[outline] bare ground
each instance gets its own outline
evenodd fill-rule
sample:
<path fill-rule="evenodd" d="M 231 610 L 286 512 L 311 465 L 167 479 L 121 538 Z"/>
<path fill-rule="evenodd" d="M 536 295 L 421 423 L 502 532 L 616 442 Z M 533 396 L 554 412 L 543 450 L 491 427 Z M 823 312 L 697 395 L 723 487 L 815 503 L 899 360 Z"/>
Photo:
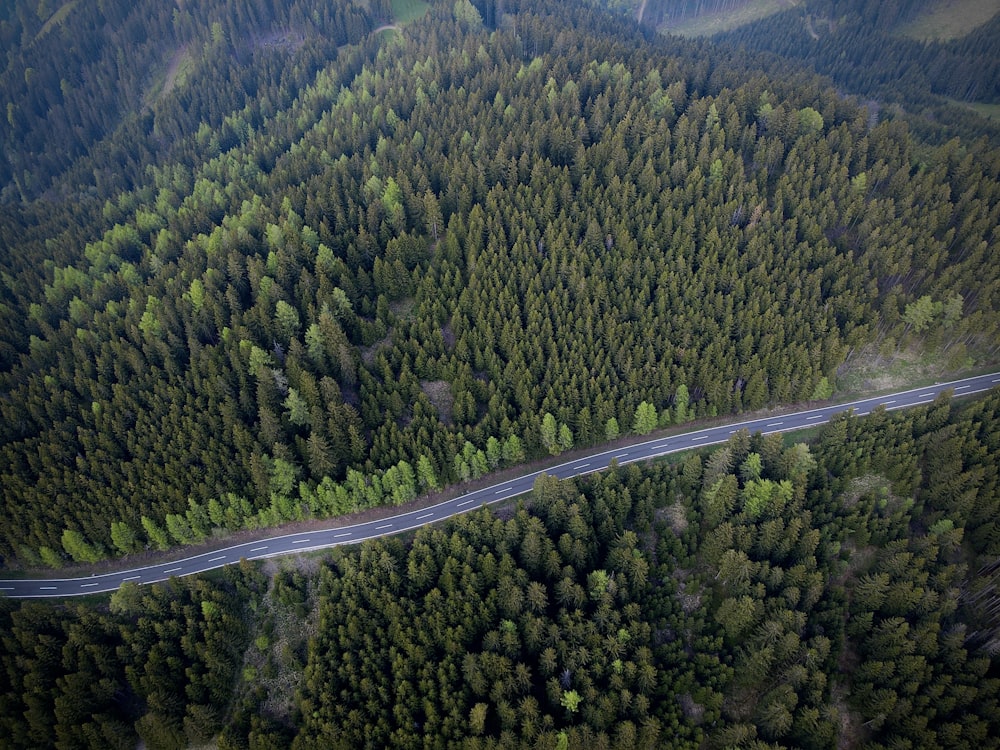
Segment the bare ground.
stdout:
<path fill-rule="evenodd" d="M 421 381 L 420 388 L 437 411 L 439 419 L 445 424 L 452 424 L 452 409 L 454 400 L 449 382 L 442 380 L 436 380 L 434 381 Z"/>

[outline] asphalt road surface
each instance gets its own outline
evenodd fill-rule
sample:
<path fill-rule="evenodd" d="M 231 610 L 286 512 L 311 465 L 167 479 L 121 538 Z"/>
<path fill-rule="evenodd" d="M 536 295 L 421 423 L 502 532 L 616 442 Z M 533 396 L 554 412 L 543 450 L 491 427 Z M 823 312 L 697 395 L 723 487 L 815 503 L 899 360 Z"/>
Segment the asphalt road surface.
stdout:
<path fill-rule="evenodd" d="M 606 469 L 614 460 L 620 465 L 647 460 L 678 451 L 726 442 L 732 434 L 741 429 L 767 434 L 794 430 L 824 424 L 835 414 L 851 409 L 860 417 L 881 405 L 890 410 L 930 403 L 941 392 L 951 388 L 958 397 L 984 392 L 1000 385 L 1000 372 L 847 403 L 717 426 L 599 452 L 469 492 L 431 507 L 399 514 L 389 518 L 343 527 L 284 535 L 238 545 L 166 563 L 82 578 L 0 580 L 0 595 L 19 598 L 67 597 L 113 591 L 126 581 L 146 584 L 207 571 L 245 559 L 258 559 L 332 547 L 412 530 L 480 507 L 529 492 L 538 476 L 544 473 L 561 478 L 575 477 Z"/>

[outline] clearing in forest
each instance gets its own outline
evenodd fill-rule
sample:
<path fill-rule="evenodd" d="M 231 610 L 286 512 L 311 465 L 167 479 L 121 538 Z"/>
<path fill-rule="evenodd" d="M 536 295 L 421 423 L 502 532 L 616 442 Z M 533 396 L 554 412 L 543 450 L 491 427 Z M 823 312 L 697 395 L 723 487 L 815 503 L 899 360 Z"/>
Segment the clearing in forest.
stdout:
<path fill-rule="evenodd" d="M 429 4 L 423 0 L 391 0 L 392 16 L 396 24 L 404 24 L 422 17 L 430 8 Z"/>
<path fill-rule="evenodd" d="M 35 37 L 35 42 L 43 37 L 56 26 L 60 24 L 68 15 L 76 5 L 79 0 L 71 0 L 62 6 L 54 13 L 49 18 L 39 30 Z"/>
<path fill-rule="evenodd" d="M 940 0 L 928 8 L 914 20 L 902 25 L 897 29 L 897 33 L 915 39 L 923 41 L 931 40 L 944 41 L 960 38 L 987 22 L 1000 12 L 1000 0 Z"/>
<path fill-rule="evenodd" d="M 728 31 L 799 5 L 802 0 L 748 0 L 727 11 L 699 14 L 694 16 L 663 22 L 657 29 L 662 33 L 672 33 L 687 37 L 709 36 Z"/>

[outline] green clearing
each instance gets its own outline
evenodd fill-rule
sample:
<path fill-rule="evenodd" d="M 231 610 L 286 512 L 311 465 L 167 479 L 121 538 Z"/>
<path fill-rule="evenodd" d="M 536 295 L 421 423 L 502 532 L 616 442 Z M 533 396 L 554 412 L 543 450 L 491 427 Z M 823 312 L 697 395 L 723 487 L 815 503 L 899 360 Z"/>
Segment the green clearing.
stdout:
<path fill-rule="evenodd" d="M 734 29 L 788 9 L 799 4 L 800 0 L 750 0 L 738 8 L 731 11 L 716 13 L 707 13 L 683 19 L 678 22 L 661 24 L 657 29 L 662 33 L 671 33 L 687 37 L 709 36 Z"/>
<path fill-rule="evenodd" d="M 195 61 L 193 56 L 185 46 L 177 51 L 166 66 L 153 78 L 144 98 L 144 102 L 148 105 L 168 94 L 174 87 L 183 85 L 194 68 Z"/>
<path fill-rule="evenodd" d="M 1000 103 L 961 103 L 979 114 L 989 119 L 1000 120 Z"/>
<path fill-rule="evenodd" d="M 56 26 L 62 23 L 62 22 L 77 4 L 78 0 L 71 0 L 59 8 L 45 23 L 39 30 L 35 37 L 36 41 L 43 37 Z"/>
<path fill-rule="evenodd" d="M 395 22 L 399 24 L 406 24 L 423 16 L 429 10 L 430 5 L 422 0 L 391 0 L 392 15 Z"/>
<path fill-rule="evenodd" d="M 933 40 L 944 41 L 961 38 L 988 21 L 1000 11 L 1000 0 L 941 0 L 911 22 L 901 25 L 897 30 L 898 34 L 919 40 Z"/>

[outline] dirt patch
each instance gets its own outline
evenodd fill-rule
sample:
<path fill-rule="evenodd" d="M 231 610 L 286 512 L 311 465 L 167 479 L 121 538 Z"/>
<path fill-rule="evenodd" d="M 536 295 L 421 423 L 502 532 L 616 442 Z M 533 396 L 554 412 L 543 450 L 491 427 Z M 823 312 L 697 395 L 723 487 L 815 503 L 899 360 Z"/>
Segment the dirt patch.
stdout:
<path fill-rule="evenodd" d="M 655 520 L 664 520 L 669 524 L 674 534 L 681 535 L 688 527 L 688 522 L 686 510 L 683 504 L 678 500 L 673 505 L 657 510 L 654 515 Z"/>
<path fill-rule="evenodd" d="M 421 389 L 437 412 L 438 416 L 442 423 L 447 424 L 452 424 L 452 410 L 454 400 L 450 385 L 447 381 L 441 380 L 433 381 L 421 381 L 420 385 Z"/>
<path fill-rule="evenodd" d="M 843 506 L 849 508 L 854 507 L 862 496 L 869 493 L 878 493 L 881 489 L 887 493 L 890 486 L 890 481 L 881 475 L 873 474 L 869 474 L 852 479 L 843 493 L 841 497 L 841 502 Z"/>
<path fill-rule="evenodd" d="M 444 342 L 446 346 L 449 350 L 455 346 L 456 338 L 450 323 L 442 327 L 441 331 Z"/>
<path fill-rule="evenodd" d="M 305 36 L 301 31 L 295 30 L 275 30 L 267 34 L 254 38 L 251 43 L 253 49 L 269 49 L 289 51 L 293 52 L 298 50 L 304 45 L 306 40 Z"/>
<path fill-rule="evenodd" d="M 398 318 L 405 319 L 411 317 L 415 306 L 416 301 L 414 297 L 408 297 L 403 299 L 394 301 L 389 304 L 389 308 L 393 315 Z"/>
<path fill-rule="evenodd" d="M 849 705 L 849 689 L 838 680 L 833 682 L 831 689 L 831 697 L 830 704 L 835 709 L 838 720 L 836 750 L 848 750 L 849 748 L 860 747 L 864 738 L 864 733 L 860 719 L 852 710 Z"/>
<path fill-rule="evenodd" d="M 360 347 L 361 358 L 366 367 L 370 367 L 374 364 L 376 356 L 379 350 L 384 347 L 388 347 L 391 343 L 393 332 L 391 328 L 384 338 L 367 347 Z"/>

